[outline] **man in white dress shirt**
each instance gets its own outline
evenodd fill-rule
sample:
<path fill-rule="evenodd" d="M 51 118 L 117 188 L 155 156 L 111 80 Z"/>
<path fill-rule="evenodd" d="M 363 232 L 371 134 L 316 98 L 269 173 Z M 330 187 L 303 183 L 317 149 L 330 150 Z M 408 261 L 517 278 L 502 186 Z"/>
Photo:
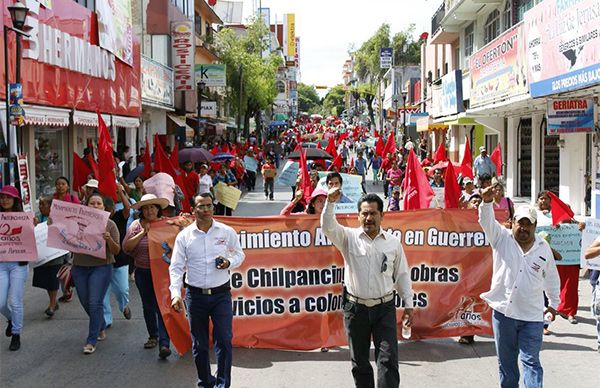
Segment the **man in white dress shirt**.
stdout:
<path fill-rule="evenodd" d="M 381 228 L 384 211 L 382 199 L 374 194 L 366 194 L 359 200 L 358 205 L 360 227 L 356 228 L 343 227 L 337 222 L 334 212 L 334 206 L 341 196 L 340 187 L 330 188 L 321 219 L 322 230 L 341 253 L 345 261 L 344 290 L 344 323 L 347 334 L 352 362 L 352 372 L 356 387 L 361 388 L 375 387 L 373 370 L 369 361 L 371 336 L 374 342 L 377 367 L 377 388 L 398 388 L 400 380 L 398 365 L 396 307 L 394 297 L 394 288 L 407 306 L 404 310 L 403 319 L 408 327 L 412 324 L 413 307 L 413 293 L 405 255 L 399 239 Z"/>
<path fill-rule="evenodd" d="M 514 214 L 512 231 L 497 222 L 494 215 L 492 186 L 480 192 L 484 202 L 479 206 L 479 222 L 493 250 L 493 276 L 490 290 L 480 295 L 493 309 L 492 321 L 499 366 L 500 386 L 504 388 L 519 387 L 519 371 L 518 362 L 519 356 L 523 367 L 524 387 L 530 388 L 543 386 L 543 371 L 539 358 L 542 343 L 544 319 L 544 314 L 550 312 L 553 320 L 556 313 L 555 309 L 560 302 L 560 280 L 551 248 L 545 240 L 536 235 L 537 214 L 534 208 L 527 205 L 519 207 Z M 549 300 L 549 307 L 544 311 L 544 290 Z"/>
<path fill-rule="evenodd" d="M 184 307 L 181 295 L 185 271 L 186 296 L 185 295 L 193 344 L 193 353 L 198 375 L 198 388 L 225 388 L 231 385 L 232 346 L 232 320 L 233 316 L 230 286 L 230 275 L 229 270 L 240 266 L 245 257 L 235 231 L 230 227 L 213 219 L 213 199 L 210 193 L 203 193 L 194 198 L 194 214 L 197 221 L 180 232 L 176 238 L 169 269 L 171 301 L 172 308 L 179 313 Z M 209 316 L 213 324 L 213 338 L 217 364 L 217 377 L 211 375 L 208 342 Z"/>

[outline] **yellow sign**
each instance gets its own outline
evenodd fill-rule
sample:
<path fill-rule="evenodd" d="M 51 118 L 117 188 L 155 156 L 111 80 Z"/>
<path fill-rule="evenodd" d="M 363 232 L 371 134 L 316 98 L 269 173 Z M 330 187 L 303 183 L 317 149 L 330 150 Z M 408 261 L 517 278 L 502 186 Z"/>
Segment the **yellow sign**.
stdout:
<path fill-rule="evenodd" d="M 239 202 L 241 194 L 241 191 L 234 187 L 227 185 L 220 181 L 214 188 L 215 197 L 218 201 L 220 203 L 229 208 L 235 210 Z"/>
<path fill-rule="evenodd" d="M 296 47 L 295 24 L 295 14 L 287 14 L 287 53 L 288 57 L 294 57 L 296 52 Z"/>

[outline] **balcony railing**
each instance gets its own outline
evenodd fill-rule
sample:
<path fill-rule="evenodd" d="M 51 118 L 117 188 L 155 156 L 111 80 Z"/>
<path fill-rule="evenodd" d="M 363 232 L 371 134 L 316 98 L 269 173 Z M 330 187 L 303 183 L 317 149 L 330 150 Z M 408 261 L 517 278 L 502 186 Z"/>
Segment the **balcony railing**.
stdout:
<path fill-rule="evenodd" d="M 445 5 L 446 4 L 442 3 L 432 18 L 431 31 L 432 37 L 441 27 L 441 21 L 444 19 L 445 15 Z"/>

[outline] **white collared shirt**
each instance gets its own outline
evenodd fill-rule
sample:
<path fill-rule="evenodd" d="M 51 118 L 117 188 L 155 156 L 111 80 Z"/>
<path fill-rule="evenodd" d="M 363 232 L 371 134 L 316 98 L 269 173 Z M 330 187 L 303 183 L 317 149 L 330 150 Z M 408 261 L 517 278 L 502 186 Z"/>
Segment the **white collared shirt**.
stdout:
<path fill-rule="evenodd" d="M 212 190 L 210 190 L 213 186 L 213 182 L 211 177 L 209 174 L 205 174 L 200 177 L 199 182 L 198 194 L 208 193 Z"/>
<path fill-rule="evenodd" d="M 216 257 L 221 256 L 229 260 L 231 269 L 239 267 L 245 258 L 236 233 L 234 229 L 222 223 L 213 220 L 210 228 L 206 233 L 198 229 L 196 222 L 183 229 L 177 236 L 175 241 L 169 269 L 171 298 L 180 297 L 183 284 L 183 273 L 187 272 L 186 283 L 192 286 L 200 288 L 214 288 L 226 283 L 230 278 L 229 270 L 216 268 Z"/>
<path fill-rule="evenodd" d="M 560 302 L 560 281 L 553 254 L 547 242 L 536 235 L 533 246 L 525 253 L 513 236 L 511 230 L 506 228 L 496 221 L 494 214 L 492 203 L 482 203 L 479 208 L 479 221 L 493 250 L 493 271 L 491 289 L 480 295 L 492 308 L 510 318 L 532 322 L 538 322 L 543 321 L 544 302 L 543 293 L 545 291 L 551 307 L 556 308 Z"/>
<path fill-rule="evenodd" d="M 413 291 L 405 256 L 400 239 L 381 229 L 378 235 L 373 240 L 365 233 L 361 227 L 355 228 L 344 227 L 337 222 L 334 212 L 335 204 L 327 201 L 321 216 L 321 223 L 323 232 L 342 254 L 345 262 L 344 283 L 348 292 L 354 296 L 366 299 L 380 298 L 389 294 L 396 288 L 401 298 L 405 301 L 408 308 L 412 308 Z M 382 272 L 384 259 L 386 271 Z"/>

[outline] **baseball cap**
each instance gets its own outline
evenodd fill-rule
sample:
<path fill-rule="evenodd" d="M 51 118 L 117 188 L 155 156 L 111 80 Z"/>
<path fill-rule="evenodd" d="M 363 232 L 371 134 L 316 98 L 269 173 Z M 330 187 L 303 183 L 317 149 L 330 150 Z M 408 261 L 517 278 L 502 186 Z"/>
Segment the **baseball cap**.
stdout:
<path fill-rule="evenodd" d="M 464 177 L 462 183 L 463 181 L 463 185 L 465 185 L 469 183 L 473 183 L 473 180 L 469 177 Z"/>
<path fill-rule="evenodd" d="M 534 207 L 533 207 L 529 205 L 524 205 L 517 208 L 514 215 L 514 220 L 518 222 L 520 220 L 524 218 L 525 218 L 529 219 L 531 223 L 536 223 L 537 219 L 537 213 Z"/>
<path fill-rule="evenodd" d="M 480 152 L 487 152 L 486 148 L 485 146 L 481 146 L 479 149 Z"/>

